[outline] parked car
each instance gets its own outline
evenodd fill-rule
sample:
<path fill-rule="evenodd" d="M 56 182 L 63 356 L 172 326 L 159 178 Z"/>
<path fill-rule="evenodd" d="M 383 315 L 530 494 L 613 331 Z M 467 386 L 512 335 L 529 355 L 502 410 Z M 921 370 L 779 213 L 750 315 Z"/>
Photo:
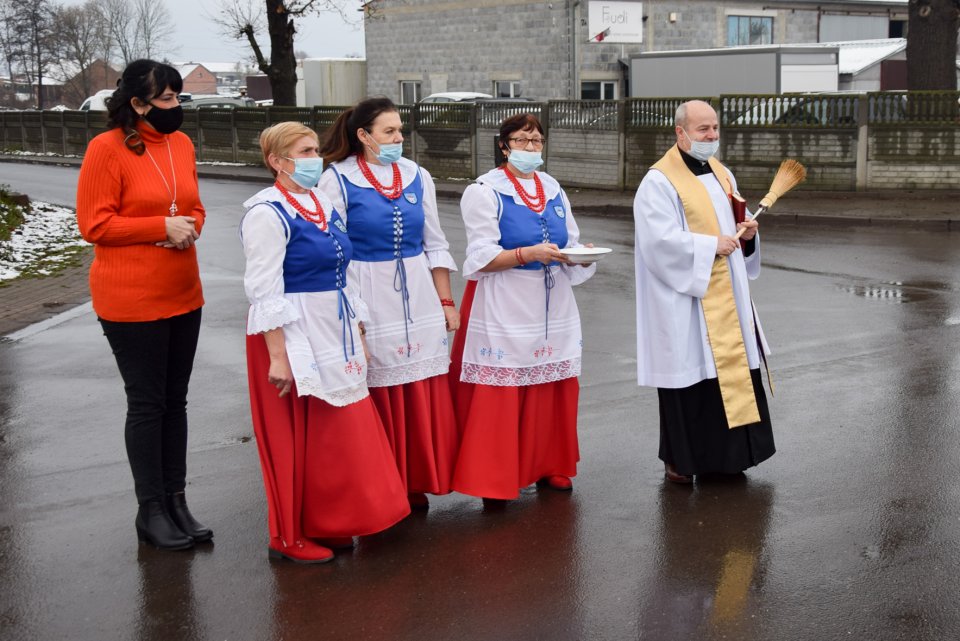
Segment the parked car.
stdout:
<path fill-rule="evenodd" d="M 856 125 L 857 119 L 857 97 L 853 95 L 834 96 L 815 95 L 809 96 L 785 95 L 762 99 L 741 113 L 735 114 L 725 111 L 726 122 L 722 124 L 742 126 L 801 125 L 820 125 L 845 127 Z"/>
<path fill-rule="evenodd" d="M 105 89 L 97 92 L 93 95 L 85 99 L 78 109 L 82 111 L 106 111 L 107 109 L 105 102 L 115 91 L 112 89 Z"/>
<path fill-rule="evenodd" d="M 240 107 L 256 107 L 257 103 L 251 98 L 244 96 L 204 95 L 195 95 L 187 97 L 186 93 L 180 95 L 181 105 L 184 109 L 234 109 Z"/>
<path fill-rule="evenodd" d="M 447 103 L 474 102 L 478 99 L 492 99 L 493 95 L 476 92 L 441 92 L 429 95 L 420 101 L 422 103 Z"/>
<path fill-rule="evenodd" d="M 533 111 L 539 111 L 539 105 L 530 105 L 537 102 L 531 98 L 512 97 L 508 98 L 479 99 L 474 103 L 478 105 L 477 120 L 477 126 L 480 128 L 495 129 L 499 128 L 501 122 L 506 118 Z"/>

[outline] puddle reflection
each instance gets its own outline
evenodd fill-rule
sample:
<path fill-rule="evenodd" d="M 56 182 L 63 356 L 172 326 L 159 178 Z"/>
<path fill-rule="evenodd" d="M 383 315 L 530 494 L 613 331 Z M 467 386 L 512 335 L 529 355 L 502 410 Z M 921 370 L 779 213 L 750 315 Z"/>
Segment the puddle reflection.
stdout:
<path fill-rule="evenodd" d="M 692 491 L 671 486 L 664 487 L 660 503 L 659 539 L 661 552 L 656 591 L 648 608 L 649 616 L 642 620 L 654 638 L 721 638 L 760 639 L 761 617 L 752 616 L 759 609 L 756 601 L 763 586 L 766 570 L 766 541 L 774 495 L 772 487 L 744 480 L 702 484 Z"/>

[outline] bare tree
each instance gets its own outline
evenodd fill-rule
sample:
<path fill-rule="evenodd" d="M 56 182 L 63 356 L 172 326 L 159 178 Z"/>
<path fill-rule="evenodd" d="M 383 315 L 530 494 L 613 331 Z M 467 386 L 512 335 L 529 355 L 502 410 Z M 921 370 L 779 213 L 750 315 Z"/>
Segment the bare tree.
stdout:
<path fill-rule="evenodd" d="M 168 10 L 164 5 L 154 0 L 135 0 L 134 8 L 136 36 L 134 40 L 138 43 L 141 57 L 153 58 L 162 53 L 172 53 L 170 41 L 175 32 L 174 25 Z"/>
<path fill-rule="evenodd" d="M 63 99 L 65 103 L 79 104 L 87 96 L 104 87 L 104 67 L 107 63 L 107 59 L 102 58 L 106 29 L 95 0 L 89 0 L 81 6 L 59 7 L 56 12 L 54 39 L 58 51 L 57 65 L 65 82 Z"/>
<path fill-rule="evenodd" d="M 131 27 L 135 24 L 133 8 L 128 0 L 98 0 L 97 4 L 110 40 L 124 66 L 139 57 L 137 45 L 135 39 L 135 30 Z"/>
<path fill-rule="evenodd" d="M 22 66 L 22 57 L 23 53 L 22 40 L 15 27 L 14 21 L 16 12 L 12 0 L 0 0 L 0 51 L 9 77 L 12 85 L 15 77 L 15 69 Z"/>
<path fill-rule="evenodd" d="M 44 81 L 51 65 L 56 58 L 53 43 L 54 8 L 49 0 L 32 0 L 27 3 L 18 3 L 10 17 L 14 32 L 22 42 L 21 61 L 25 75 L 31 83 L 36 82 L 36 109 L 43 109 L 45 100 Z"/>
<path fill-rule="evenodd" d="M 956 63 L 957 57 L 958 27 L 960 27 L 960 0 L 910 0 L 908 5 L 907 84 L 909 90 L 957 90 L 957 72 Z"/>
<path fill-rule="evenodd" d="M 308 15 L 331 12 L 347 20 L 347 6 L 355 4 L 349 0 L 221 0 L 217 16 L 213 17 L 227 36 L 239 39 L 246 39 L 252 50 L 258 68 L 269 78 L 275 105 L 296 105 L 296 70 L 297 58 L 294 47 L 296 20 Z M 265 27 L 268 34 L 270 45 L 270 60 L 266 58 L 258 40 Z"/>
<path fill-rule="evenodd" d="M 154 0 L 95 0 L 98 6 L 113 48 L 118 54 L 124 66 L 139 58 L 158 58 L 165 54 L 172 53 L 171 38 L 175 32 L 175 27 L 169 11 L 165 5 Z"/>

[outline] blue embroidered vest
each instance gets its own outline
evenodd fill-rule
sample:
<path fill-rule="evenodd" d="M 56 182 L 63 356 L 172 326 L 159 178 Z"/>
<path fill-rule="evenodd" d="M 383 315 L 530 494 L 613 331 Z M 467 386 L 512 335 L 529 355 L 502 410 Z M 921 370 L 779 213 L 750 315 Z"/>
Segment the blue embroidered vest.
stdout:
<path fill-rule="evenodd" d="M 375 189 L 358 187 L 347 180 L 340 181 L 344 187 L 348 218 L 348 233 L 353 244 L 354 259 L 371 262 L 413 257 L 423 252 L 423 230 L 425 218 L 423 207 L 423 184 L 418 170 L 416 177 L 403 191 L 401 197 L 393 201 L 388 200 Z"/>
<path fill-rule="evenodd" d="M 568 241 L 568 235 L 566 225 L 566 214 L 560 192 L 550 200 L 541 214 L 536 214 L 524 205 L 516 203 L 513 197 L 496 192 L 501 201 L 501 212 L 499 220 L 500 238 L 500 246 L 507 250 L 544 243 L 554 243 L 561 248 L 565 247 Z M 543 269 L 543 263 L 535 261 L 515 268 L 530 270 Z M 550 266 L 558 265 L 560 263 L 554 262 Z"/>
<path fill-rule="evenodd" d="M 328 212 L 328 226 L 326 232 L 320 230 L 317 225 L 299 216 L 290 218 L 280 202 L 269 202 L 287 229 L 287 242 L 283 265 L 284 293 L 303 293 L 329 291 L 338 291 L 338 318 L 341 322 L 341 337 L 345 362 L 349 360 L 347 342 L 349 336 L 350 354 L 355 354 L 356 350 L 351 321 L 356 316 L 343 289 L 346 285 L 346 271 L 353 253 L 353 248 L 345 226 L 337 211 Z"/>

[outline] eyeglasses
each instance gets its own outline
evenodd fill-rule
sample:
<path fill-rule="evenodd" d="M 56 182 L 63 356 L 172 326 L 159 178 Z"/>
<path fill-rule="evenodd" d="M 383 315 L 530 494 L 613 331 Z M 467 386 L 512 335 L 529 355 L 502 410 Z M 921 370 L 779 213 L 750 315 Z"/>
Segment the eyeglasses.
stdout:
<path fill-rule="evenodd" d="M 545 137 L 541 138 L 509 138 L 508 141 L 517 145 L 521 147 L 525 147 L 529 144 L 533 144 L 534 147 L 542 147 L 546 142 L 546 138 Z"/>

